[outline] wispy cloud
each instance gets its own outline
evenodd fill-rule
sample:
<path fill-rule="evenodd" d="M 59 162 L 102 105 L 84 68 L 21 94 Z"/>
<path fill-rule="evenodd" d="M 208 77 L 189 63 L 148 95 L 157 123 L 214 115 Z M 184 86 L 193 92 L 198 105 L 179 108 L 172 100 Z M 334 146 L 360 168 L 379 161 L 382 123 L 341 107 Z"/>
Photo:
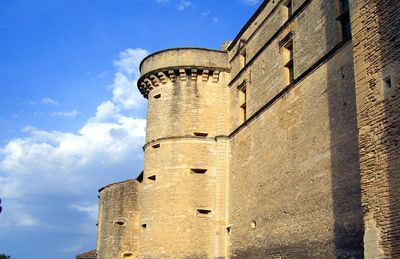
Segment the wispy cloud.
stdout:
<path fill-rule="evenodd" d="M 46 105 L 59 105 L 59 102 L 51 98 L 44 98 L 42 99 L 41 99 L 40 103 Z"/>
<path fill-rule="evenodd" d="M 73 118 L 77 117 L 76 116 L 80 114 L 80 112 L 76 110 L 72 110 L 74 111 L 59 111 L 53 112 L 52 111 L 51 116 L 56 117 Z"/>
<path fill-rule="evenodd" d="M 191 1 L 187 0 L 180 0 L 180 1 L 177 6 L 178 10 L 182 11 L 188 8 L 194 4 Z"/>
<path fill-rule="evenodd" d="M 89 217 L 90 218 L 94 220 L 97 220 L 98 210 L 98 205 L 96 204 L 75 204 L 71 205 L 71 208 L 80 212 L 86 213 Z"/>

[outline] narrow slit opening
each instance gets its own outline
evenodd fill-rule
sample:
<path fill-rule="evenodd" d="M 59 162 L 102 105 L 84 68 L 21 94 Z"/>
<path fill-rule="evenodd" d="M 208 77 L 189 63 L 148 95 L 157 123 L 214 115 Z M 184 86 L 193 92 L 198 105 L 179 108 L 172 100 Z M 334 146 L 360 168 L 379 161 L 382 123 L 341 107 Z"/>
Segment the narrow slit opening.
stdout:
<path fill-rule="evenodd" d="M 211 214 L 211 210 L 207 209 L 197 209 L 197 215 L 200 216 L 209 216 Z"/>
<path fill-rule="evenodd" d="M 156 149 L 159 148 L 160 148 L 160 144 L 155 144 L 151 146 L 153 147 L 152 148 Z"/>
<path fill-rule="evenodd" d="M 154 99 L 160 99 L 161 98 L 161 94 L 156 94 L 155 96 L 154 94 Z"/>
<path fill-rule="evenodd" d="M 384 84 L 385 88 L 389 88 L 389 90 L 392 86 L 392 84 L 390 76 L 388 77 L 383 80 L 384 82 Z"/>
<path fill-rule="evenodd" d="M 207 137 L 208 135 L 208 133 L 204 132 L 194 132 L 195 137 L 196 136 L 203 137 Z"/>
<path fill-rule="evenodd" d="M 124 259 L 125 258 L 132 257 L 133 255 L 133 253 L 129 252 L 127 252 L 123 254 Z"/>
<path fill-rule="evenodd" d="M 149 176 L 148 179 L 152 181 L 156 181 L 156 175 L 151 175 L 153 176 Z"/>
<path fill-rule="evenodd" d="M 199 174 L 205 174 L 207 171 L 207 169 L 196 168 L 192 168 L 191 171 L 192 173 Z"/>

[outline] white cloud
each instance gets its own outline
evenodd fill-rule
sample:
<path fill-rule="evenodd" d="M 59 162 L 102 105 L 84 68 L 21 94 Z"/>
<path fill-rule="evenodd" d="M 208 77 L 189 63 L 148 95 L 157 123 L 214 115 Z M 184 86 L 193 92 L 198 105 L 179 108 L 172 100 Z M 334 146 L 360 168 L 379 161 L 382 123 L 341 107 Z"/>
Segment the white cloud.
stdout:
<path fill-rule="evenodd" d="M 113 84 L 111 87 L 113 90 L 113 102 L 125 109 L 130 109 L 137 108 L 145 104 L 143 98 L 137 89 L 136 83 L 140 75 L 138 67 L 142 59 L 149 54 L 146 50 L 140 49 L 128 49 L 120 53 L 118 60 L 114 61 L 114 64 L 118 70 L 115 75 Z"/>
<path fill-rule="evenodd" d="M 118 175 L 118 170 L 129 172 L 129 176 L 133 178 L 136 172 L 132 172 L 133 162 L 138 160 L 142 155 L 142 147 L 144 140 L 146 123 L 144 118 L 127 116 L 127 113 L 138 112 L 140 107 L 144 103 L 136 87 L 136 82 L 139 76 L 138 67 L 141 60 L 148 52 L 142 49 L 128 49 L 120 53 L 119 59 L 113 62 L 117 70 L 111 88 L 113 95 L 111 99 L 98 105 L 96 113 L 83 124 L 78 131 L 74 132 L 42 130 L 32 126 L 25 127 L 22 131 L 26 136 L 13 138 L 0 148 L 0 196 L 3 200 L 3 211 L 0 226 L 5 227 L 24 227 L 43 226 L 44 212 L 37 207 L 47 208 L 49 200 L 68 198 L 87 195 L 88 187 L 92 192 L 89 197 L 96 197 L 95 191 L 104 180 L 103 175 Z M 64 204 L 57 200 L 55 204 L 65 211 L 73 209 L 83 212 L 87 215 L 87 221 L 83 225 L 86 232 L 92 231 L 97 207 L 92 203 L 81 203 L 74 201 Z M 78 111 L 70 112 L 54 112 L 53 116 L 75 117 Z M 46 103 L 55 105 L 56 101 L 51 102 L 49 97 Z M 75 231 L 80 231 L 84 229 L 80 225 Z M 58 223 L 58 218 L 53 220 Z"/>
<path fill-rule="evenodd" d="M 167 3 L 170 1 L 168 0 L 155 0 L 159 3 Z"/>
<path fill-rule="evenodd" d="M 53 112 L 52 111 L 51 116 L 56 117 L 74 118 L 78 115 L 81 113 L 80 112 L 76 110 L 72 110 L 74 111 L 59 111 Z"/>
<path fill-rule="evenodd" d="M 54 106 L 59 104 L 59 102 L 51 98 L 44 98 L 42 99 L 41 99 L 40 103 L 46 105 L 52 105 Z"/>
<path fill-rule="evenodd" d="M 240 2 L 244 3 L 242 4 L 251 5 L 255 5 L 259 3 L 261 1 L 257 0 L 240 0 Z"/>
<path fill-rule="evenodd" d="M 180 1 L 177 6 L 178 10 L 182 11 L 193 5 L 194 4 L 190 1 L 186 0 L 180 0 Z"/>
<path fill-rule="evenodd" d="M 219 21 L 220 20 L 216 17 L 213 17 L 212 19 L 213 23 L 218 23 Z"/>
<path fill-rule="evenodd" d="M 80 212 L 86 213 L 89 217 L 90 218 L 94 220 L 97 220 L 98 212 L 98 205 L 96 204 L 75 204 L 71 205 L 71 208 Z"/>

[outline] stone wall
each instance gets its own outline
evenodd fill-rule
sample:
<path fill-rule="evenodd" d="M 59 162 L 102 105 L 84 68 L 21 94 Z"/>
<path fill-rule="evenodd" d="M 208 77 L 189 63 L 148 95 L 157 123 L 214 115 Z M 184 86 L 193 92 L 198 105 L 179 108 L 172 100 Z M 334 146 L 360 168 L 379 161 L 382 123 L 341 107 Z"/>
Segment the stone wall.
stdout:
<path fill-rule="evenodd" d="M 363 253 L 363 231 L 358 152 L 352 45 L 339 39 L 336 17 L 336 1 L 316 1 L 293 1 L 293 16 L 283 23 L 282 6 L 276 6 L 268 18 L 272 22 L 263 24 L 242 48 L 253 57 L 245 67 L 238 71 L 233 70 L 230 83 L 231 111 L 231 159 L 229 181 L 229 217 L 230 231 L 229 238 L 231 258 L 264 258 L 268 257 L 297 258 L 361 258 Z M 282 43 L 291 33 L 293 42 L 294 81 L 288 85 L 285 81 L 282 54 Z M 244 83 L 247 89 L 247 120 L 242 125 L 239 119 L 239 89 Z M 283 1 L 274 4 L 282 5 Z M 269 30 L 273 32 L 262 33 Z"/>
<path fill-rule="evenodd" d="M 139 225 L 140 213 L 138 204 L 138 196 L 140 187 L 140 183 L 136 179 L 109 185 L 99 190 L 99 213 L 98 220 L 97 259 L 124 258 L 138 258 L 139 246 L 139 241 L 138 237 L 139 233 Z"/>
<path fill-rule="evenodd" d="M 362 187 L 362 201 L 365 212 L 365 258 L 396 258 L 400 257 L 400 158 L 400 118 L 399 114 L 400 108 L 400 2 L 388 0 L 358 0 L 353 2 L 351 13 L 353 37 L 355 74 L 357 101 L 357 113 L 359 132 L 359 144 Z"/>

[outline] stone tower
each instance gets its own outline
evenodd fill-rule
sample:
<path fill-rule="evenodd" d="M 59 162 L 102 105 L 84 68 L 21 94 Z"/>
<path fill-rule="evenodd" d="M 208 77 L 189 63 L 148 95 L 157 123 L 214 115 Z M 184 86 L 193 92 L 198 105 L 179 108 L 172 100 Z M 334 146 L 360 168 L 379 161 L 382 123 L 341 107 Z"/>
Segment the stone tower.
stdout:
<path fill-rule="evenodd" d="M 228 158 L 228 142 L 227 138 L 228 124 L 228 92 L 227 88 L 228 72 L 227 52 L 195 48 L 168 49 L 155 53 L 143 60 L 140 68 L 142 76 L 138 82 L 139 89 L 148 102 L 147 134 L 144 149 L 145 154 L 143 187 L 140 199 L 141 220 L 140 245 L 140 254 L 142 258 L 224 258 L 226 254 L 226 213 Z"/>

